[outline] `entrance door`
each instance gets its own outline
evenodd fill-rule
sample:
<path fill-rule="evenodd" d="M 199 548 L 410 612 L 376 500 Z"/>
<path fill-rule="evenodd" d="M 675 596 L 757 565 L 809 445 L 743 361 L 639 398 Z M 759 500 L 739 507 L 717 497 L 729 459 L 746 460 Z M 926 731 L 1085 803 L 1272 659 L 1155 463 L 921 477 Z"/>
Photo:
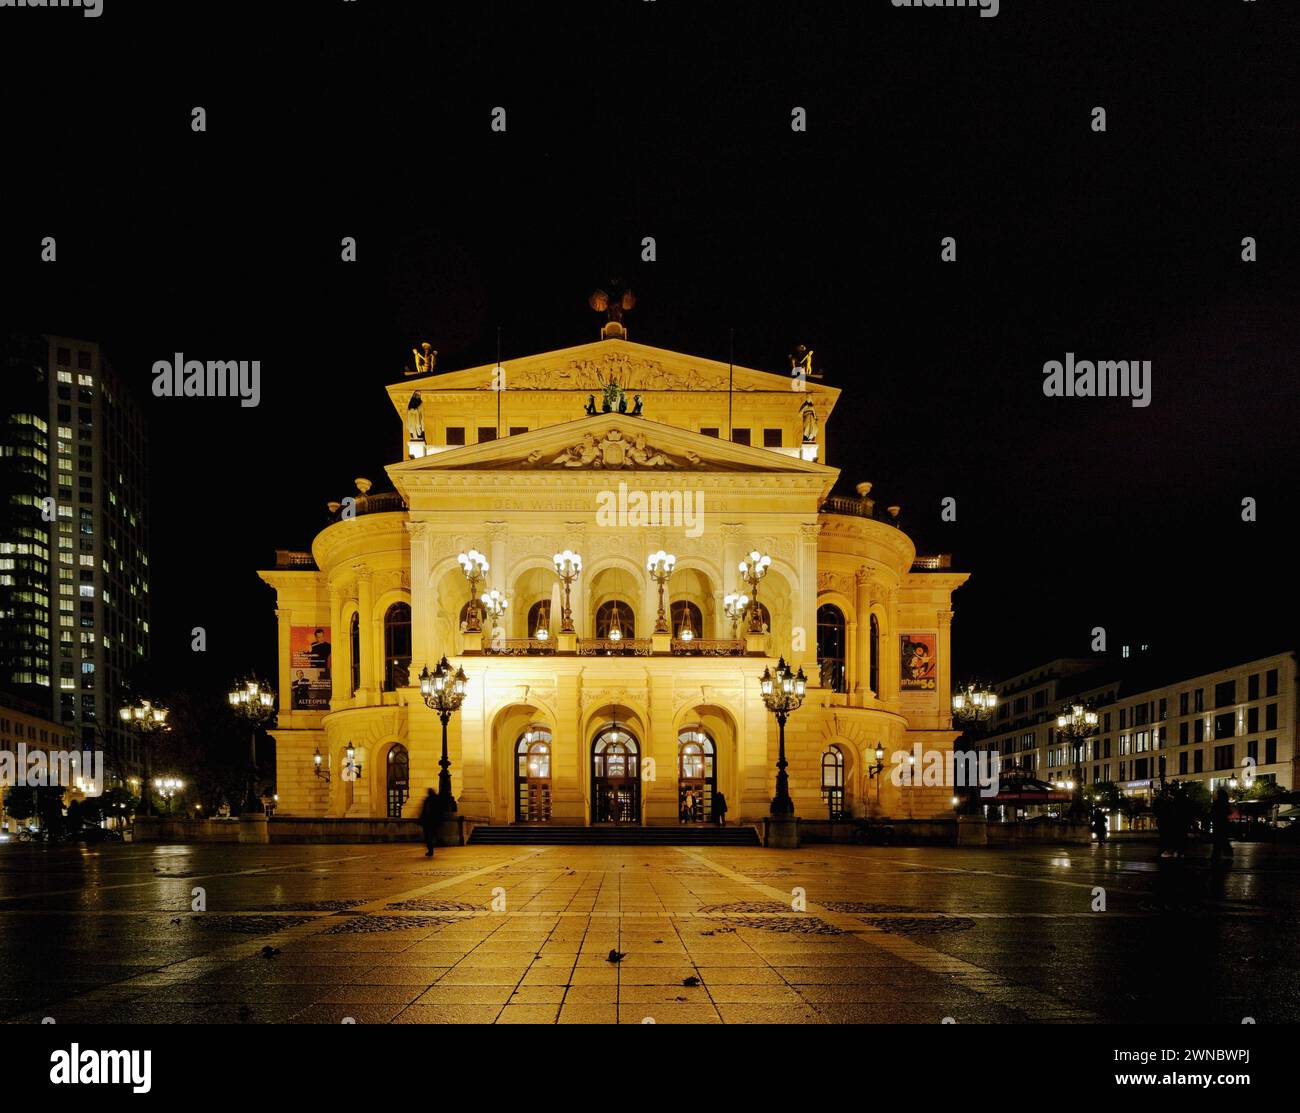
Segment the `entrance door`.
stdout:
<path fill-rule="evenodd" d="M 639 746 L 634 736 L 617 724 L 610 724 L 600 731 L 593 742 L 592 755 L 593 770 L 592 823 L 627 823 L 636 824 L 640 822 L 640 787 Z"/>
<path fill-rule="evenodd" d="M 699 727 L 687 727 L 679 735 L 679 796 L 678 815 L 681 822 L 709 822 L 713 820 L 713 803 L 716 786 L 715 748 L 712 739 Z"/>
<path fill-rule="evenodd" d="M 409 756 L 407 748 L 398 742 L 390 748 L 387 755 L 386 788 L 388 818 L 401 818 L 404 805 L 409 795 Z"/>
<path fill-rule="evenodd" d="M 516 748 L 517 758 L 516 787 L 517 821 L 521 823 L 547 823 L 551 817 L 551 773 L 552 741 L 549 729 L 534 726 L 528 729 L 520 738 Z"/>

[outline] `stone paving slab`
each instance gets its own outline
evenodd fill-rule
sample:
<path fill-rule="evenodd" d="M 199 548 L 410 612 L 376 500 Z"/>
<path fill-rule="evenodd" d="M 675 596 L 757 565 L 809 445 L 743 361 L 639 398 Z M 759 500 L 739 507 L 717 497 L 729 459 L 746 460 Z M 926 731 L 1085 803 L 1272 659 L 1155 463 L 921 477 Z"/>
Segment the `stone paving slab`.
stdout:
<path fill-rule="evenodd" d="M 1242 846 L 1227 874 L 1198 861 L 1163 863 L 1141 844 L 1011 851 L 825 846 L 787 852 L 750 848 L 594 847 L 465 847 L 440 850 L 434 866 L 413 846 L 107 846 L 93 849 L 7 845 L 0 849 L 0 1020 L 14 1023 L 255 1023 L 941 1023 L 1164 1021 L 1222 1023 L 1294 1021 L 1300 1009 L 1300 854 L 1288 847 Z M 1093 910 L 1097 887 L 1105 889 L 1107 912 Z M 202 888 L 207 910 L 192 911 L 195 887 Z M 504 892 L 507 907 L 493 912 L 494 897 Z"/>

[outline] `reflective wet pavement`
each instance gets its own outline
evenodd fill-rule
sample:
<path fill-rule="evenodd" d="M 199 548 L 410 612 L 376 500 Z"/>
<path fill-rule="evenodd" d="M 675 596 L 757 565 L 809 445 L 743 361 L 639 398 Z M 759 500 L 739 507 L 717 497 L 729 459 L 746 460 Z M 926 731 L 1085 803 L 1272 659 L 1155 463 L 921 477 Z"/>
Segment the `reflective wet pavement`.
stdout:
<path fill-rule="evenodd" d="M 1149 844 L 1003 851 L 827 846 L 788 851 L 720 848 L 487 846 L 444 849 L 431 862 L 414 846 L 118 846 L 94 848 L 0 846 L 0 1018 L 8 1022 L 195 1023 L 675 1022 L 911 1023 L 1078 1022 L 1279 1023 L 1300 1019 L 1300 850 L 1291 846 L 1239 845 L 1230 870 L 1213 870 L 1206 858 L 1162 862 Z"/>

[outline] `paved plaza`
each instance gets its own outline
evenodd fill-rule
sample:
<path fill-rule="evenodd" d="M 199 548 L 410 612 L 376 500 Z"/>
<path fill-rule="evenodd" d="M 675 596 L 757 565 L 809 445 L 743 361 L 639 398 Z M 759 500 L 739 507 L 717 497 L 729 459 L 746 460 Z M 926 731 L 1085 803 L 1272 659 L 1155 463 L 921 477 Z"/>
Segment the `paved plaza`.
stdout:
<path fill-rule="evenodd" d="M 1015 850 L 810 846 L 798 851 L 729 848 L 484 846 L 442 849 L 432 861 L 413 845 L 329 846 L 114 845 L 99 848 L 0 846 L 0 1017 L 8 1022 L 187 1023 L 567 1023 L 933 1023 L 1162 1021 L 1275 1023 L 1300 1018 L 1300 855 L 1294 847 L 1240 845 L 1230 871 L 1212 869 L 1207 859 L 1161 861 L 1150 844 Z"/>

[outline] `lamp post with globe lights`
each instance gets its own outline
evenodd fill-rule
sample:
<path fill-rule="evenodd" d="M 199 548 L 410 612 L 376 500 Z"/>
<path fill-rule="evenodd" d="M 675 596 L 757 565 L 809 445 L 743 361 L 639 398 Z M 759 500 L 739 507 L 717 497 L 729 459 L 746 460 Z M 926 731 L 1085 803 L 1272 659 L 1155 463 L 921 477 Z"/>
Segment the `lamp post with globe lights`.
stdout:
<path fill-rule="evenodd" d="M 795 674 L 781 657 L 774 673 L 766 667 L 760 681 L 761 694 L 767 709 L 775 715 L 778 726 L 779 742 L 775 797 L 771 800 L 770 811 L 774 817 L 787 818 L 794 816 L 794 804 L 790 796 L 785 751 L 785 724 L 789 714 L 800 707 L 806 693 L 806 678 L 801 667 Z"/>
<path fill-rule="evenodd" d="M 1081 704 L 1074 704 L 1057 716 L 1057 731 L 1059 739 L 1070 746 L 1072 762 L 1075 768 L 1075 777 L 1071 787 L 1074 795 L 1070 810 L 1075 817 L 1081 816 L 1084 810 L 1083 795 L 1083 754 L 1087 738 L 1096 732 L 1099 718 L 1097 712 Z"/>
<path fill-rule="evenodd" d="M 152 817 L 152 745 L 149 739 L 155 734 L 170 729 L 167 722 L 168 710 L 145 699 L 138 704 L 125 706 L 119 709 L 119 717 L 125 728 L 137 734 L 144 763 L 144 775 L 141 782 L 142 797 L 140 815 Z"/>
<path fill-rule="evenodd" d="M 575 634 L 571 607 L 571 586 L 580 574 L 582 567 L 581 555 L 567 549 L 553 556 L 553 567 L 563 586 L 561 624 L 560 634 Z"/>
<path fill-rule="evenodd" d="M 658 585 L 658 610 L 654 630 L 654 634 L 667 634 L 671 632 L 665 609 L 665 587 L 675 567 L 676 558 L 673 554 L 660 550 L 649 555 L 647 563 L 647 571 Z"/>
<path fill-rule="evenodd" d="M 442 730 L 438 795 L 440 812 L 444 816 L 449 816 L 457 812 L 457 803 L 452 794 L 448 748 L 447 729 L 450 718 L 462 705 L 467 691 L 467 677 L 462 668 L 454 670 L 444 655 L 431 673 L 426 664 L 419 678 L 421 694 L 427 706 L 439 714 Z"/>
<path fill-rule="evenodd" d="M 761 613 L 758 602 L 758 586 L 767 573 L 772 561 L 769 555 L 761 554 L 756 550 L 752 550 L 745 559 L 740 561 L 738 567 L 741 578 L 749 585 L 751 605 L 748 634 L 763 634 Z"/>
<path fill-rule="evenodd" d="M 744 616 L 749 603 L 749 597 L 740 593 L 729 593 L 724 597 L 723 606 L 725 616 L 731 624 L 732 640 L 736 640 L 738 635 L 738 623 Z"/>
<path fill-rule="evenodd" d="M 264 811 L 256 786 L 258 773 L 257 762 L 257 731 L 275 715 L 275 694 L 271 689 L 261 684 L 255 676 L 251 676 L 228 693 L 228 702 L 234 715 L 245 722 L 249 729 L 249 762 L 247 780 L 247 793 L 244 809 L 248 814 L 258 814 Z"/>
<path fill-rule="evenodd" d="M 971 681 L 953 693 L 951 702 L 953 718 L 966 730 L 977 736 L 996 710 L 998 703 L 997 694 L 977 681 Z M 978 812 L 978 791 L 967 785 L 967 811 Z M 954 797 L 954 801 L 960 802 L 958 797 Z"/>
<path fill-rule="evenodd" d="M 482 613 L 480 609 L 479 586 L 490 566 L 486 556 L 472 547 L 469 551 L 458 554 L 457 560 L 468 583 L 470 596 L 465 628 L 467 633 L 477 633 L 481 631 Z"/>

